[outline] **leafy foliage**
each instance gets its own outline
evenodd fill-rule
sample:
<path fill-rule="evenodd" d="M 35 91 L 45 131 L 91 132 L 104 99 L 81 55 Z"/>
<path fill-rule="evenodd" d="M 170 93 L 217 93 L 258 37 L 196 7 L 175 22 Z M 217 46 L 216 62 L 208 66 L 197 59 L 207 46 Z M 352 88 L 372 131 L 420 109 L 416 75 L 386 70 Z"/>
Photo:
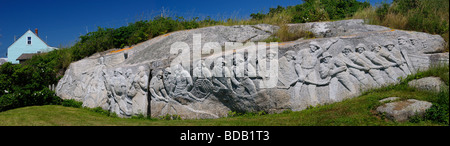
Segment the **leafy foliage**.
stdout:
<path fill-rule="evenodd" d="M 441 35 L 447 43 L 444 50 L 448 51 L 449 41 L 449 0 L 431 0 L 433 1 L 425 0 L 393 0 L 392 4 L 382 3 L 380 6 L 369 9 L 364 9 L 360 10 L 356 13 L 354 18 L 360 18 L 368 20 L 369 23 L 377 25 L 382 25 L 398 29 L 411 30 Z M 368 13 L 375 13 L 375 15 L 368 15 Z"/>
<path fill-rule="evenodd" d="M 68 107 L 81 108 L 83 103 L 75 100 L 73 99 L 70 99 L 62 101 L 62 105 L 66 107 Z"/>
<path fill-rule="evenodd" d="M 297 5 L 293 6 L 289 6 L 285 8 L 279 5 L 277 8 L 270 8 L 270 10 L 266 15 L 260 12 L 254 13 L 250 15 L 251 19 L 258 20 L 264 19 L 266 17 L 272 17 L 280 13 L 287 12 L 292 18 L 288 21 L 291 23 L 300 23 L 320 21 L 335 20 L 343 19 L 349 17 L 353 16 L 354 13 L 361 9 L 368 7 L 370 7 L 370 3 L 366 2 L 361 2 L 354 0 L 303 0 L 304 3 Z"/>

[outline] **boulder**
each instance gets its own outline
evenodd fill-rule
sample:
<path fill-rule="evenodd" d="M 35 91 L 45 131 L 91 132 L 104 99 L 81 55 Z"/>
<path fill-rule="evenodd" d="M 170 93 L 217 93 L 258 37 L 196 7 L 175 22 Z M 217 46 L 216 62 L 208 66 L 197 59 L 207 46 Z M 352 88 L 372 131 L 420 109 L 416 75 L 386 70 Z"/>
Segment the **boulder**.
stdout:
<path fill-rule="evenodd" d="M 413 80 L 409 82 L 408 83 L 409 86 L 414 87 L 421 90 L 435 91 L 438 92 L 441 90 L 441 86 L 445 85 L 445 83 L 438 77 L 426 77 L 424 78 Z"/>
<path fill-rule="evenodd" d="M 425 101 L 421 101 L 413 99 L 409 99 L 407 100 L 387 103 L 381 106 L 377 107 L 376 111 L 381 114 L 385 114 L 385 116 L 389 119 L 394 121 L 401 122 L 408 121 L 410 117 L 418 115 L 419 116 L 424 116 L 425 113 L 427 109 L 431 108 L 432 104 L 429 102 Z"/>
<path fill-rule="evenodd" d="M 59 82 L 56 88 L 57 95 L 64 99 L 74 99 L 83 102 L 85 107 L 101 107 L 117 114 L 121 117 L 140 115 L 156 117 L 167 115 L 178 115 L 184 119 L 197 119 L 225 117 L 229 111 L 248 112 L 265 111 L 271 113 L 289 109 L 295 111 L 303 110 L 310 106 L 337 102 L 360 95 L 361 91 L 397 82 L 399 77 L 405 77 L 419 69 L 425 69 L 435 62 L 448 62 L 448 55 L 442 55 L 438 50 L 443 48 L 445 42 L 440 36 L 417 32 L 390 29 L 382 26 L 367 25 L 361 20 L 343 20 L 343 21 L 290 24 L 290 29 L 303 29 L 313 32 L 317 38 L 287 42 L 266 44 L 259 42 L 273 35 L 280 27 L 266 24 L 227 26 L 215 26 L 169 33 L 135 45 L 129 48 L 119 49 L 98 53 L 84 59 L 71 63 L 63 78 Z"/>

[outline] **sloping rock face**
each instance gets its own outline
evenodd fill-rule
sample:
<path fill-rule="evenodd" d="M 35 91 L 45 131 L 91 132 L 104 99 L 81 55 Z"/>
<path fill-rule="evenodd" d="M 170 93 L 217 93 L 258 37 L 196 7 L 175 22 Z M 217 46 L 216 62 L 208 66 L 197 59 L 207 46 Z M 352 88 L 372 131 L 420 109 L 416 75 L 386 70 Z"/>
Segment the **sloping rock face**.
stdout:
<path fill-rule="evenodd" d="M 85 107 L 99 107 L 116 113 L 123 118 L 141 114 L 156 117 L 166 115 L 178 115 L 185 119 L 217 118 L 226 116 L 229 111 L 249 112 L 264 111 L 272 113 L 290 109 L 296 111 L 320 104 L 336 102 L 359 95 L 364 90 L 399 81 L 397 77 L 403 77 L 414 72 L 418 69 L 425 69 L 434 63 L 448 62 L 448 53 L 435 53 L 443 49 L 444 41 L 440 36 L 417 32 L 394 30 L 384 27 L 363 24 L 363 20 L 346 20 L 342 21 L 295 24 L 289 25 L 292 30 L 302 28 L 312 32 L 319 38 L 279 43 L 257 43 L 269 37 L 279 29 L 277 26 L 267 25 L 216 26 L 170 33 L 136 45 L 128 49 L 99 53 L 71 64 L 64 76 L 59 82 L 56 89 L 57 95 L 64 99 L 75 99 L 82 102 Z"/>

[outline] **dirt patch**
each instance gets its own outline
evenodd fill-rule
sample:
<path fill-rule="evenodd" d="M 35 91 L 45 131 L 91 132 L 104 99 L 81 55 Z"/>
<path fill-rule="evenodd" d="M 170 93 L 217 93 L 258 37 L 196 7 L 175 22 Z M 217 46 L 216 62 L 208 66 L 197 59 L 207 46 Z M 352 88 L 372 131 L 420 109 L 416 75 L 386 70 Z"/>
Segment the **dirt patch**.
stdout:
<path fill-rule="evenodd" d="M 401 102 L 397 102 L 395 105 L 395 106 L 393 110 L 401 110 L 408 106 L 412 104 L 414 102 L 408 101 L 399 101 Z"/>

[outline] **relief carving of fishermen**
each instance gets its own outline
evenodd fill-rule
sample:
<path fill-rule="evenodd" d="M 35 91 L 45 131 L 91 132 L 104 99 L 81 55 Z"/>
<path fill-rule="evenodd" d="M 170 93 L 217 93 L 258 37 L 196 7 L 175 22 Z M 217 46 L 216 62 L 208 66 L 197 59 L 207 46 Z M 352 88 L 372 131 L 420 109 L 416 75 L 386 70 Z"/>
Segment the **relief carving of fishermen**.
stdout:
<path fill-rule="evenodd" d="M 234 79 L 229 78 L 231 77 L 231 72 L 227 66 L 226 65 L 227 62 L 225 61 L 223 57 L 220 57 L 215 60 L 214 65 L 212 72 L 213 78 L 213 83 L 216 87 L 217 88 L 215 92 L 217 92 L 221 89 L 227 89 L 231 90 L 234 94 L 237 94 L 233 91 L 232 84 L 232 79 L 234 84 L 241 84 Z"/>
<path fill-rule="evenodd" d="M 192 88 L 193 84 L 193 82 L 190 74 L 188 71 L 184 70 L 182 66 L 178 64 L 174 66 L 175 70 L 174 69 L 175 77 L 175 88 L 172 95 L 173 96 L 184 94 L 186 94 Z"/>
<path fill-rule="evenodd" d="M 412 74 L 408 67 L 405 59 L 402 54 L 400 50 L 396 48 L 393 42 L 389 41 L 388 40 L 385 46 L 390 53 L 392 53 L 392 56 L 390 56 L 391 60 L 395 60 L 397 64 L 404 73 L 406 75 Z"/>
<path fill-rule="evenodd" d="M 203 60 L 199 60 L 198 62 L 197 60 L 196 66 L 193 71 L 193 76 L 194 86 L 192 90 L 189 92 L 195 97 L 197 97 L 201 99 L 206 99 L 211 93 L 213 89 L 213 86 L 211 82 L 212 74 L 209 69 L 205 64 Z"/>
<path fill-rule="evenodd" d="M 195 82 L 198 78 L 203 79 L 211 79 L 212 75 L 210 71 L 206 66 L 203 60 L 199 60 L 199 62 L 198 60 L 195 69 L 194 67 L 193 74 L 193 81 Z"/>
<path fill-rule="evenodd" d="M 255 68 L 244 60 L 244 56 L 240 54 L 236 54 L 235 57 L 234 64 L 232 67 L 232 78 L 236 78 L 234 79 L 240 84 L 234 84 L 238 87 L 234 90 L 239 95 L 249 95 L 256 94 L 256 89 L 255 85 L 248 75 L 250 71 L 250 73 L 254 73 L 256 72 Z"/>
<path fill-rule="evenodd" d="M 163 73 L 161 70 L 157 72 L 155 76 L 153 76 L 150 82 L 150 84 L 149 86 L 152 100 L 158 101 L 162 101 L 167 102 L 168 94 L 165 89 L 164 87 L 163 78 Z"/>
<path fill-rule="evenodd" d="M 309 43 L 309 49 L 304 49 L 299 51 L 297 56 L 298 62 L 298 63 L 295 68 L 297 74 L 299 78 L 297 83 L 295 84 L 295 88 L 296 92 L 300 93 L 300 91 L 301 87 L 306 80 L 317 83 L 318 81 L 317 71 L 314 70 L 315 66 L 319 64 L 319 56 L 321 56 L 323 52 L 327 51 L 331 46 L 333 44 L 337 42 L 337 40 L 331 40 L 328 44 L 327 43 L 323 49 L 318 43 L 314 41 Z M 310 84 L 306 87 L 308 87 L 308 91 L 312 101 L 313 106 L 314 105 L 318 104 L 318 100 L 316 96 L 316 85 L 312 84 Z"/>
<path fill-rule="evenodd" d="M 267 55 L 260 56 L 258 56 L 263 58 L 256 60 L 258 61 L 257 64 L 258 68 L 257 77 L 262 78 L 259 83 L 259 88 L 271 88 L 276 87 L 276 85 L 278 81 L 278 60 L 277 55 L 278 57 L 278 52 L 272 50 L 268 50 L 266 54 Z"/>
<path fill-rule="evenodd" d="M 393 55 L 387 50 L 381 46 L 377 43 L 374 43 L 371 49 L 372 52 L 370 56 L 373 58 L 375 58 L 371 55 L 375 55 L 380 61 L 374 61 L 377 62 L 382 62 L 385 71 L 390 78 L 394 81 L 398 81 L 398 79 L 399 75 L 395 72 L 394 67 L 398 65 L 394 62 L 396 61 L 389 57 L 389 56 Z M 391 60 L 390 62 L 389 59 L 391 59 Z"/>
<path fill-rule="evenodd" d="M 295 71 L 295 64 L 297 60 L 295 51 L 290 50 L 286 52 L 285 51 L 285 55 L 279 59 L 279 78 L 278 76 L 279 81 L 284 85 L 279 86 L 279 88 L 285 88 L 283 87 L 289 88 L 292 81 L 299 79 Z"/>
<path fill-rule="evenodd" d="M 379 85 L 383 85 L 386 83 L 384 79 L 381 74 L 381 68 L 382 70 L 384 66 L 382 65 L 387 65 L 384 67 L 386 67 L 390 64 L 383 64 L 385 63 L 376 57 L 376 56 L 377 55 L 372 52 L 366 51 L 366 46 L 363 44 L 361 43 L 356 46 L 355 51 L 357 52 L 356 55 L 361 59 L 356 61 L 360 61 L 362 62 L 358 64 L 365 64 L 367 68 L 368 67 L 370 68 L 369 73 L 373 78 Z"/>
<path fill-rule="evenodd" d="M 139 66 L 137 76 L 134 77 L 134 81 L 132 85 L 135 91 L 134 95 L 132 99 L 133 107 L 132 109 L 134 114 L 140 114 L 147 115 L 148 100 L 150 100 L 147 97 L 147 90 L 148 80 L 149 78 L 147 74 L 147 69 L 143 66 Z M 166 91 L 162 91 L 160 92 L 164 92 Z M 167 97 L 167 92 L 166 95 Z"/>
<path fill-rule="evenodd" d="M 187 103 L 185 102 L 196 101 L 202 101 L 196 97 L 190 93 L 190 92 L 193 87 L 193 83 L 192 78 L 189 72 L 183 69 L 183 67 L 179 64 L 178 64 L 174 66 L 175 82 L 174 81 L 175 84 L 174 91 L 169 93 L 169 97 L 170 96 L 179 102 L 183 104 Z"/>
<path fill-rule="evenodd" d="M 369 71 L 370 68 L 367 67 L 362 65 L 356 64 L 355 64 L 353 60 L 357 60 L 358 58 L 352 51 L 351 46 L 347 45 L 348 46 L 344 46 L 344 48 L 342 52 L 338 55 L 338 59 L 344 62 L 347 66 L 350 74 L 357 78 L 361 83 L 367 86 L 369 83 L 369 81 L 366 76 L 364 72 L 365 71 Z"/>
<path fill-rule="evenodd" d="M 347 64 L 342 61 L 338 59 L 333 58 L 328 52 L 325 52 L 320 59 L 321 63 L 319 72 L 322 79 L 336 77 L 341 84 L 348 90 L 352 93 L 356 92 L 356 89 L 353 83 L 349 80 L 350 75 L 347 71 Z M 331 87 L 330 85 L 330 88 L 337 88 L 335 87 Z"/>
<path fill-rule="evenodd" d="M 172 69 L 169 67 L 168 67 L 164 69 L 163 76 L 163 81 L 164 87 L 166 91 L 168 94 L 169 95 L 174 91 L 175 85 L 175 75 L 176 74 L 172 73 Z"/>
<path fill-rule="evenodd" d="M 413 47 L 412 45 L 408 43 L 408 39 L 406 37 L 402 36 L 398 38 L 398 50 L 399 48 L 402 55 L 405 60 L 408 67 L 411 73 L 415 73 L 416 70 L 414 68 L 412 62 L 409 58 L 407 50 L 412 49 Z"/>
<path fill-rule="evenodd" d="M 115 105 L 113 111 L 117 113 L 120 113 L 120 115 L 131 116 L 131 103 L 132 105 L 131 99 L 128 98 L 126 94 L 127 89 L 126 84 L 126 79 L 123 75 L 122 70 L 121 68 L 116 68 L 114 71 L 114 76 L 112 82 L 113 83 L 112 86 L 112 96 L 114 100 L 113 103 L 115 103 Z"/>

